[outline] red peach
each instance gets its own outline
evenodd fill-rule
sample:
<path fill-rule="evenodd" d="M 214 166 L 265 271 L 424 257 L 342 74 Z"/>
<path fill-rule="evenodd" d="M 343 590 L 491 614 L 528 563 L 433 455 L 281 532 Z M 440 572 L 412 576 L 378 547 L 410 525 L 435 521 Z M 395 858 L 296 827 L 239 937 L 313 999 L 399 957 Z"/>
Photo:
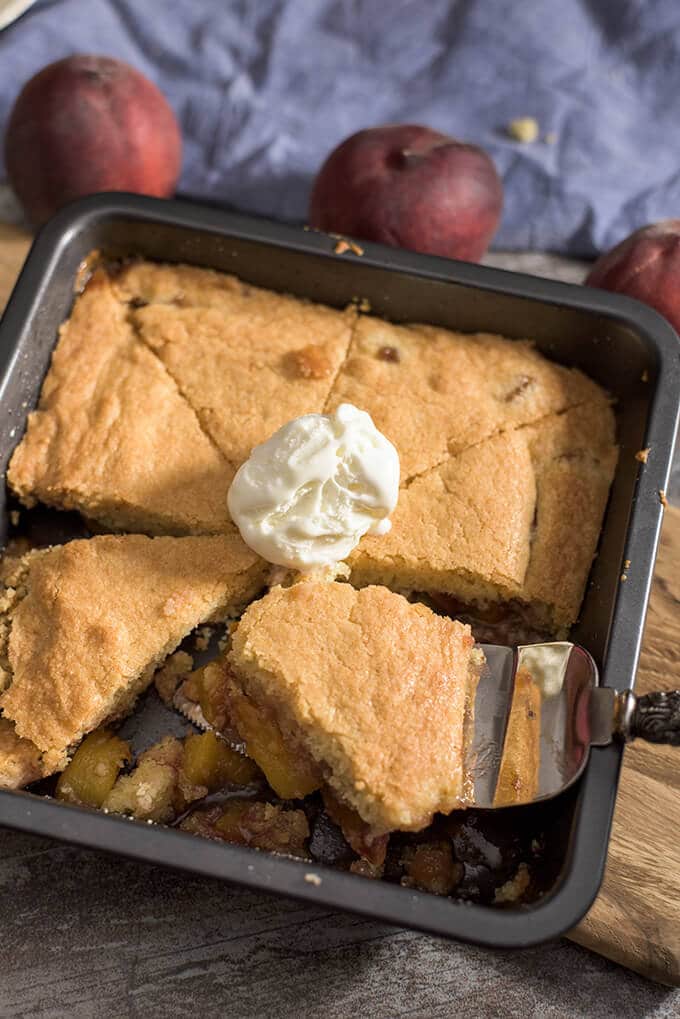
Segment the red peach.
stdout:
<path fill-rule="evenodd" d="M 483 150 L 422 126 L 412 125 L 392 125 L 363 130 L 349 137 L 331 152 L 317 175 L 312 191 L 309 214 L 310 225 L 320 229 L 446 257 L 477 261 L 483 256 L 498 226 L 503 202 L 502 184 L 492 161 Z"/>
<path fill-rule="evenodd" d="M 669 219 L 640 228 L 599 258 L 586 279 L 586 285 L 620 293 L 633 297 L 653 307 L 669 321 L 676 331 L 680 334 L 680 219 Z"/>
<path fill-rule="evenodd" d="M 48 65 L 25 84 L 14 104 L 5 135 L 5 160 L 9 179 L 30 220 L 39 225 L 70 200 L 98 191 L 131 191 L 165 198 L 174 192 L 181 165 L 181 134 L 175 117 L 162 92 L 143 75 L 122 61 L 105 57 L 76 55 Z"/>

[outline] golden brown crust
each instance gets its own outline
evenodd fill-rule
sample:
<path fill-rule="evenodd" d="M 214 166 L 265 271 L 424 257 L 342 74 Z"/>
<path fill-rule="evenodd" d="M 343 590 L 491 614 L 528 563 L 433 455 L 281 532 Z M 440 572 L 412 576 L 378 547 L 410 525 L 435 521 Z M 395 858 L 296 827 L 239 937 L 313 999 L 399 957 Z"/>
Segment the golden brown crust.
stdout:
<path fill-rule="evenodd" d="M 392 530 L 385 536 L 366 536 L 350 558 L 353 582 L 360 584 L 374 581 L 405 590 L 438 591 L 479 598 L 493 597 L 494 590 L 508 597 L 523 581 L 529 559 L 531 525 L 535 510 L 536 488 L 527 441 L 519 432 L 509 432 L 487 440 L 417 478 L 401 492 L 397 507 L 392 516 Z"/>
<path fill-rule="evenodd" d="M 463 766 L 464 709 L 470 683 L 472 638 L 468 627 L 413 604 L 385 588 L 371 587 L 358 591 L 345 583 L 307 583 L 276 589 L 249 607 L 236 628 L 228 661 L 243 689 L 253 700 L 273 708 L 283 732 L 294 732 L 315 760 L 325 767 L 331 787 L 377 830 L 418 829 L 426 825 L 435 811 L 450 812 L 464 799 Z"/>
<path fill-rule="evenodd" d="M 578 616 L 588 576 L 596 550 L 603 518 L 618 457 L 618 450 L 614 442 L 614 418 L 610 408 L 597 404 L 589 404 L 530 427 L 527 433 L 537 484 L 537 514 L 533 532 L 531 556 L 520 596 L 525 602 L 550 606 L 556 634 L 560 635 Z"/>
<path fill-rule="evenodd" d="M 29 506 L 37 499 L 58 508 L 75 509 L 113 529 L 172 534 L 215 533 L 233 529 L 226 506 L 226 493 L 235 472 L 202 431 L 194 414 L 157 358 L 133 335 L 125 307 L 115 300 L 108 277 L 99 272 L 75 303 L 71 316 L 62 329 L 41 394 L 38 410 L 29 415 L 27 433 L 13 454 L 8 471 L 9 487 Z"/>
<path fill-rule="evenodd" d="M 0 788 L 19 789 L 49 774 L 50 770 L 43 765 L 41 754 L 37 747 L 28 740 L 20 738 L 16 733 L 13 723 L 8 719 L 0 717 Z"/>
<path fill-rule="evenodd" d="M 204 429 L 230 461 L 238 465 L 250 456 L 250 451 L 288 421 L 306 413 L 322 411 L 334 378 L 344 359 L 357 313 L 353 307 L 343 311 L 247 285 L 228 275 L 181 265 L 172 267 L 138 263 L 125 270 L 116 280 L 117 291 L 124 299 L 149 302 L 131 314 L 139 335 L 162 361 L 197 414 Z"/>
<path fill-rule="evenodd" d="M 244 284 L 235 277 L 205 269 L 137 261 L 110 277 L 99 271 L 77 302 L 56 349 L 38 409 L 9 467 L 9 482 L 27 504 L 37 498 L 60 507 L 74 507 L 109 527 L 161 533 L 211 533 L 234 530 L 226 509 L 226 493 L 236 466 L 281 424 L 304 411 L 321 411 L 346 399 L 369 411 L 400 452 L 403 488 L 390 536 L 365 538 L 352 558 L 354 584 L 381 582 L 400 589 L 431 590 L 478 602 L 515 599 L 534 606 L 537 624 L 561 633 L 576 617 L 597 539 L 615 460 L 612 415 L 603 391 L 579 372 L 547 361 L 528 344 L 486 334 L 466 335 L 425 325 L 398 326 L 351 310 L 342 312 Z"/>
<path fill-rule="evenodd" d="M 579 371 L 550 362 L 525 341 L 509 341 L 497 335 L 479 334 L 468 335 L 426 325 L 398 326 L 374 317 L 361 316 L 355 329 L 348 357 L 337 379 L 328 402 L 329 409 L 348 401 L 370 413 L 376 425 L 396 446 L 401 456 L 402 482 L 446 460 L 448 456 L 499 432 L 518 427 L 584 402 L 604 402 L 604 395 L 597 385 Z"/>
<path fill-rule="evenodd" d="M 401 494 L 389 534 L 382 537 L 366 536 L 350 558 L 353 584 L 380 583 L 399 588 L 448 593 L 462 600 L 476 602 L 517 599 L 533 608 L 536 621 L 559 634 L 576 619 L 596 545 L 618 452 L 613 441 L 614 420 L 609 406 L 599 401 L 544 419 L 529 427 L 498 435 L 470 448 L 414 480 Z"/>
<path fill-rule="evenodd" d="M 264 565 L 235 535 L 153 539 L 138 535 L 108 536 L 76 541 L 24 557 L 23 595 L 9 610 L 8 660 L 12 679 L 0 702 L 4 716 L 14 721 L 18 734 L 34 742 L 40 749 L 62 752 L 106 719 L 124 714 L 152 678 L 153 671 L 198 623 L 232 613 L 253 597 L 263 583 Z"/>

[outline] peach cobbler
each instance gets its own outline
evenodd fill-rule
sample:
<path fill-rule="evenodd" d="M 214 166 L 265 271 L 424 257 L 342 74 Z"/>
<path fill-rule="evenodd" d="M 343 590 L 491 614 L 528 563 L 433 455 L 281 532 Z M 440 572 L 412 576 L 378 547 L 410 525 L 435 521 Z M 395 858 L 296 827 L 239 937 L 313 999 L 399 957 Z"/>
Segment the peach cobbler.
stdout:
<path fill-rule="evenodd" d="M 80 513 L 91 536 L 54 546 L 8 551 L 2 564 L 0 599 L 0 787 L 32 787 L 59 799 L 180 828 L 187 832 L 322 863 L 436 892 L 499 903 L 540 893 L 531 870 L 542 841 L 505 838 L 494 857 L 493 821 L 469 811 L 462 758 L 482 656 L 473 641 L 515 642 L 563 637 L 578 616 L 615 467 L 614 418 L 607 395 L 581 372 L 548 361 L 528 342 L 416 324 L 394 325 L 353 306 L 340 310 L 256 287 L 210 269 L 136 261 L 96 269 L 62 328 L 39 399 L 8 467 L 7 483 L 25 519 L 41 505 Z M 367 412 L 398 453 L 401 466 L 399 497 L 389 533 L 366 533 L 334 577 L 296 578 L 274 570 L 245 544 L 227 509 L 227 490 L 252 449 L 300 414 L 330 414 L 348 402 Z M 195 724 L 137 751 L 117 728 L 155 678 L 156 697 Z M 230 619 L 217 657 L 196 666 L 186 640 L 197 627 Z"/>

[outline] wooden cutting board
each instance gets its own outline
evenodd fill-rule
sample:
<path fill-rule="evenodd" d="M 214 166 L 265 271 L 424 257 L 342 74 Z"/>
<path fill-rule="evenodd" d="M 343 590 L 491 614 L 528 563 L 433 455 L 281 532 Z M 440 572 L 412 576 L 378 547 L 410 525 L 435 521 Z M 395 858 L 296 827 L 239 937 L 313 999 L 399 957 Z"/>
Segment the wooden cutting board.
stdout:
<path fill-rule="evenodd" d="M 627 748 L 604 884 L 599 896 L 586 919 L 568 936 L 581 944 L 652 979 L 669 984 L 680 985 L 680 750 L 635 744 Z M 667 509 L 637 684 L 638 692 L 680 686 L 680 509 Z M 0 311 L 5 304 L 28 249 L 30 238 L 22 230 L 0 224 Z"/>
<path fill-rule="evenodd" d="M 569 936 L 577 942 L 662 983 L 680 986 L 680 749 L 655 746 L 639 742 L 626 748 L 605 878 L 600 894 L 587 917 Z M 635 692 L 680 688 L 680 509 L 672 507 L 666 510 Z"/>

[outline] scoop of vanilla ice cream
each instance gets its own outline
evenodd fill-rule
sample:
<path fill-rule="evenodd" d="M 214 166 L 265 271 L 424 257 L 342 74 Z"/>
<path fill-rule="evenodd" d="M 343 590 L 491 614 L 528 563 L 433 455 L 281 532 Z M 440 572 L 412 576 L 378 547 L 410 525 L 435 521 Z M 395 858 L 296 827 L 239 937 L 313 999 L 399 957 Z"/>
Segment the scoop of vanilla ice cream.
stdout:
<path fill-rule="evenodd" d="M 365 533 L 384 534 L 390 529 L 389 515 L 396 506 L 399 489 L 400 466 L 397 450 L 375 426 L 369 414 L 349 404 L 341 404 L 333 414 L 308 414 L 288 422 L 266 441 L 253 449 L 250 457 L 238 470 L 228 494 L 229 511 L 245 542 L 268 562 L 302 571 L 331 566 L 347 557 Z"/>

